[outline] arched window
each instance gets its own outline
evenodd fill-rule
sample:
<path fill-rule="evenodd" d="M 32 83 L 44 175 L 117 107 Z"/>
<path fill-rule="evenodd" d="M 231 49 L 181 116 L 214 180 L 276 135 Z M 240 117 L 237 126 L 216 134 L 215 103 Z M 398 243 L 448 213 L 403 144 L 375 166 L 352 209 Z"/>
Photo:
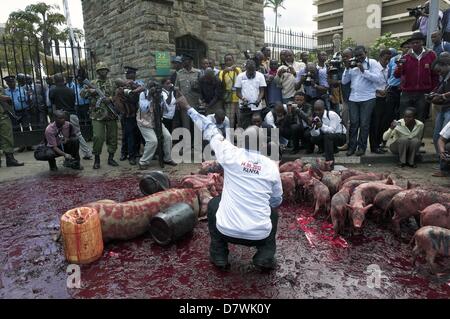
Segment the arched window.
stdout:
<path fill-rule="evenodd" d="M 190 35 L 186 35 L 176 38 L 176 54 L 177 56 L 185 54 L 191 55 L 194 59 L 194 67 L 199 67 L 201 59 L 207 57 L 207 48 L 205 43 Z"/>

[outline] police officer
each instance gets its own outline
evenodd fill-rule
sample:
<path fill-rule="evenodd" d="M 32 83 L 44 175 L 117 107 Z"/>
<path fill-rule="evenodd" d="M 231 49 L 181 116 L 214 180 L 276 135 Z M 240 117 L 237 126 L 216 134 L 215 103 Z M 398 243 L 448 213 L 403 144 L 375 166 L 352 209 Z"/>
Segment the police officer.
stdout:
<path fill-rule="evenodd" d="M 91 109 L 91 115 L 93 130 L 93 152 L 95 159 L 93 169 L 100 169 L 100 157 L 105 139 L 109 154 L 108 165 L 116 167 L 118 164 L 114 159 L 114 155 L 117 149 L 118 131 L 117 117 L 109 110 L 107 103 L 112 102 L 112 98 L 115 92 L 115 87 L 113 83 L 108 77 L 109 69 L 104 62 L 99 62 L 96 66 L 96 70 L 98 77 L 97 79 L 92 81 L 92 84 L 99 89 L 105 94 L 105 100 L 102 100 L 98 95 L 96 90 L 85 86 L 81 93 L 81 97 L 90 99 Z"/>
<path fill-rule="evenodd" d="M 11 167 L 24 166 L 24 163 L 20 163 L 15 159 L 13 154 L 14 150 L 14 144 L 12 126 L 11 120 L 8 115 L 6 108 L 10 108 L 10 111 L 13 112 L 12 108 L 7 104 L 11 104 L 12 101 L 10 97 L 5 95 L 3 90 L 0 86 L 0 149 L 5 153 L 6 161 L 6 166 Z M 1 157 L 0 159 L 0 168 L 1 166 Z"/>

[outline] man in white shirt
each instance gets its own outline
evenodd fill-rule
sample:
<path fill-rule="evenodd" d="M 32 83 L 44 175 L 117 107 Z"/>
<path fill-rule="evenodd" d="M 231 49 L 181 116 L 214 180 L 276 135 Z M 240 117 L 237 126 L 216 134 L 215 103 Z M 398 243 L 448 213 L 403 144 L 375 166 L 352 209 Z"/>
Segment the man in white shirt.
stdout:
<path fill-rule="evenodd" d="M 208 206 L 208 224 L 211 237 L 210 257 L 213 264 L 222 269 L 228 269 L 228 243 L 257 247 L 257 252 L 253 258 L 253 264 L 261 270 L 275 268 L 276 236 L 278 215 L 275 209 L 281 204 L 283 192 L 279 170 L 276 163 L 260 153 L 259 146 L 259 128 L 252 126 L 245 133 L 250 137 L 244 148 L 239 148 L 223 137 L 215 125 L 207 118 L 189 106 L 187 100 L 181 96 L 177 101 L 179 106 L 184 109 L 198 128 L 203 130 L 204 138 L 210 141 L 211 148 L 215 153 L 217 160 L 224 169 L 224 184 L 222 196 L 212 199 Z"/>
<path fill-rule="evenodd" d="M 230 128 L 230 123 L 229 119 L 226 115 L 225 111 L 223 109 L 219 109 L 213 114 L 208 115 L 207 117 L 212 123 L 216 125 L 216 126 L 222 133 L 224 137 L 226 137 L 226 133 Z"/>
<path fill-rule="evenodd" d="M 332 111 L 325 111 L 325 104 L 323 100 L 317 100 L 314 105 L 314 111 L 312 128 L 310 132 L 311 136 L 311 142 L 314 144 L 319 146 L 319 148 L 324 150 L 326 161 L 333 161 L 334 166 L 334 153 L 338 152 L 338 148 L 346 143 L 346 129 L 341 119 L 338 114 Z"/>
<path fill-rule="evenodd" d="M 266 107 L 261 100 L 264 98 L 265 90 L 267 86 L 264 75 L 256 70 L 256 64 L 252 59 L 246 62 L 246 71 L 238 75 L 235 85 L 236 93 L 240 100 L 240 114 L 239 118 L 240 126 L 245 129 L 250 126 L 252 113 L 264 111 Z"/>
<path fill-rule="evenodd" d="M 381 65 L 375 60 L 367 57 L 365 47 L 359 46 L 354 49 L 354 56 L 357 62 L 356 67 L 351 68 L 351 62 L 344 59 L 346 68 L 343 75 L 342 84 L 345 85 L 351 82 L 351 92 L 349 100 L 350 129 L 349 144 L 349 149 L 346 156 L 351 156 L 356 153 L 357 156 L 363 156 L 366 151 L 372 113 L 376 102 L 376 92 L 380 84 L 383 80 L 382 69 Z"/>
<path fill-rule="evenodd" d="M 440 172 L 433 174 L 434 177 L 450 177 L 450 121 L 443 129 L 440 133 L 440 137 L 438 141 L 438 146 L 440 157 Z"/>

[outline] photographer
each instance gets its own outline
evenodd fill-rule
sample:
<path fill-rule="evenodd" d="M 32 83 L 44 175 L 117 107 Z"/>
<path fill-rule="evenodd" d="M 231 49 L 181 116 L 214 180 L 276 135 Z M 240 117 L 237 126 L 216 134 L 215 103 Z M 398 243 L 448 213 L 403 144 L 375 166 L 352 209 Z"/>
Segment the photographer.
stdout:
<path fill-rule="evenodd" d="M 433 51 L 429 50 L 424 47 L 426 40 L 424 36 L 419 32 L 415 32 L 409 40 L 411 48 L 409 52 L 399 61 L 398 66 L 394 73 L 396 78 L 401 78 L 401 89 L 402 91 L 400 105 L 400 115 L 410 106 L 416 109 L 418 119 L 423 123 L 427 117 L 425 94 L 430 92 L 438 85 L 438 76 L 433 71 L 431 66 L 436 59 L 436 55 Z"/>
<path fill-rule="evenodd" d="M 313 104 L 317 100 L 323 98 L 324 95 L 327 95 L 329 86 L 327 78 L 326 69 L 321 68 L 317 67 L 315 63 L 308 63 L 306 67 L 300 71 L 297 75 L 297 82 L 296 89 L 299 90 L 303 86 L 304 91 L 309 99 L 309 103 Z"/>
<path fill-rule="evenodd" d="M 117 80 L 116 83 L 117 88 L 116 93 L 113 99 L 114 104 L 116 105 L 121 115 L 123 135 L 123 142 L 126 146 L 122 146 L 127 150 L 127 155 L 129 160 L 129 164 L 133 166 L 137 165 L 136 158 L 138 155 L 139 146 L 136 137 L 138 130 L 136 119 L 137 108 L 137 104 L 139 100 L 139 96 L 144 88 L 134 83 L 133 80 Z"/>
<path fill-rule="evenodd" d="M 173 84 L 170 79 L 166 78 L 161 80 L 162 88 L 163 86 L 162 93 L 162 97 L 164 106 L 163 119 L 163 123 L 171 134 L 173 130 L 173 120 L 176 110 L 176 105 L 175 88 Z"/>
<path fill-rule="evenodd" d="M 298 153 L 300 149 L 299 145 L 300 143 L 300 137 L 303 136 L 303 127 L 295 122 L 295 111 L 291 102 L 287 108 L 280 102 L 277 102 L 275 108 L 270 112 L 266 115 L 264 122 L 268 125 L 273 128 L 278 128 L 280 133 L 280 144 L 287 145 L 289 140 L 292 140 L 293 145 L 293 149 L 291 153 L 293 155 Z"/>
<path fill-rule="evenodd" d="M 144 153 L 140 159 L 139 164 L 139 169 L 144 170 L 148 169 L 155 154 L 159 141 L 155 129 L 155 106 L 160 107 L 162 110 L 164 107 L 164 103 L 161 98 L 160 105 L 155 105 L 154 95 L 158 95 L 158 90 L 160 94 L 162 94 L 162 90 L 157 83 L 153 81 L 149 81 L 146 90 L 140 94 L 139 101 L 139 108 L 137 112 L 137 123 L 140 130 L 145 141 Z M 164 142 L 162 147 L 164 151 L 164 163 L 171 166 L 176 166 L 177 164 L 171 159 L 172 143 L 172 136 L 163 123 L 162 126 L 162 133 Z M 160 112 L 161 116 L 161 122 L 163 112 Z"/>
<path fill-rule="evenodd" d="M 306 148 L 306 154 L 312 154 L 314 151 L 314 146 L 311 142 L 311 134 L 310 134 L 312 123 L 312 116 L 313 110 L 312 105 L 306 102 L 306 97 L 305 93 L 301 92 L 297 92 L 294 98 L 293 111 L 295 115 L 295 119 L 297 123 L 301 126 L 301 130 L 300 139 L 302 143 L 302 147 Z"/>
<path fill-rule="evenodd" d="M 239 67 L 236 66 L 233 54 L 227 54 L 224 58 L 225 64 L 225 68 L 219 72 L 219 79 L 222 83 L 222 87 L 224 92 L 223 98 L 224 102 L 224 107 L 227 115 L 230 121 L 230 126 L 234 129 L 236 124 L 236 120 L 238 117 L 238 107 L 239 99 L 235 92 L 234 87 L 237 77 L 242 71 Z"/>
<path fill-rule="evenodd" d="M 241 101 L 240 104 L 239 126 L 245 129 L 250 126 L 252 114 L 258 112 L 266 113 L 264 109 L 266 108 L 262 101 L 265 93 L 265 89 L 267 86 L 264 75 L 256 70 L 256 66 L 254 60 L 248 60 L 246 64 L 246 71 L 238 75 L 235 86 L 237 95 Z"/>
<path fill-rule="evenodd" d="M 442 130 L 450 120 L 450 58 L 441 56 L 434 62 L 434 70 L 441 76 L 442 80 L 440 84 L 435 91 L 430 94 L 429 98 L 438 112 L 437 112 L 436 116 L 434 133 L 433 138 L 433 142 L 435 146 L 437 152 L 439 155 L 438 142 L 440 137 L 440 133 Z"/>
<path fill-rule="evenodd" d="M 407 108 L 404 114 L 404 118 L 398 121 L 393 121 L 389 129 L 383 134 L 383 140 L 387 142 L 391 140 L 390 149 L 392 153 L 398 155 L 400 160 L 399 167 L 409 166 L 416 169 L 415 159 L 421 145 L 423 135 L 424 125 L 420 120 L 416 120 L 416 112 L 414 108 Z"/>
<path fill-rule="evenodd" d="M 420 33 L 426 37 L 427 36 L 429 16 L 430 14 L 430 4 L 428 0 L 423 6 L 419 6 L 415 8 L 408 8 L 407 10 L 409 11 L 409 15 L 415 17 L 416 19 L 412 27 L 412 31 L 420 31 Z M 443 13 L 440 9 L 439 12 L 439 19 L 438 26 L 434 27 L 440 29 L 441 23 L 443 17 Z"/>
<path fill-rule="evenodd" d="M 312 123 L 311 136 L 311 141 L 314 145 L 318 145 L 319 149 L 323 149 L 325 153 L 325 157 L 326 161 L 333 161 L 334 166 L 334 153 L 338 152 L 338 147 L 344 145 L 346 140 L 346 131 L 345 127 L 342 123 L 342 121 L 338 114 L 332 111 L 325 111 L 325 103 L 321 100 L 317 100 L 314 105 L 314 111 Z"/>
<path fill-rule="evenodd" d="M 386 111 L 387 107 L 386 102 L 387 89 L 388 87 L 389 73 L 388 64 L 391 58 L 391 51 L 387 49 L 380 51 L 379 62 L 383 69 L 382 72 L 383 77 L 383 81 L 379 85 L 376 92 L 376 104 L 372 115 L 370 127 L 370 134 L 369 136 L 371 152 L 377 154 L 382 154 L 386 153 L 382 150 L 382 138 L 384 130 L 383 129 L 384 125 L 389 125 L 389 112 Z"/>
<path fill-rule="evenodd" d="M 280 66 L 274 79 L 275 83 L 278 83 L 282 90 L 282 102 L 287 103 L 292 101 L 295 94 L 296 88 L 296 72 L 292 66 L 290 67 L 283 65 Z"/>
<path fill-rule="evenodd" d="M 66 121 L 66 112 L 57 109 L 54 113 L 54 122 L 48 125 L 45 131 L 45 135 L 46 147 L 51 148 L 52 158 L 48 159 L 49 166 L 51 171 L 57 171 L 57 167 L 55 158 L 62 156 L 65 157 L 64 166 L 77 170 L 82 170 L 83 168 L 80 164 L 79 148 L 78 131 L 70 122 Z"/>
<path fill-rule="evenodd" d="M 216 76 L 214 70 L 210 68 L 207 68 L 203 76 L 199 79 L 200 93 L 200 103 L 203 109 L 205 109 L 207 115 L 214 114 L 217 110 L 222 109 L 223 111 L 223 100 L 222 102 L 223 95 L 222 84 Z"/>
<path fill-rule="evenodd" d="M 344 69 L 343 64 L 343 56 L 341 52 L 337 52 L 333 57 L 327 64 L 327 71 L 328 79 L 327 79 L 329 87 L 330 108 L 339 114 L 341 113 L 341 106 L 344 102 L 344 93 L 342 87 L 342 77 Z"/>
<path fill-rule="evenodd" d="M 372 113 L 376 102 L 376 94 L 379 84 L 383 82 L 382 66 L 376 60 L 367 58 L 365 46 L 359 46 L 354 49 L 354 58 L 344 61 L 346 69 L 343 75 L 342 84 L 347 84 L 351 82 L 351 93 L 349 99 L 350 131 L 349 138 L 349 148 L 347 152 L 347 156 L 351 156 L 356 153 L 357 156 L 363 156 L 366 151 Z"/>
<path fill-rule="evenodd" d="M 443 129 L 440 133 L 440 137 L 438 141 L 438 146 L 440 158 L 440 172 L 433 174 L 434 177 L 450 177 L 450 121 Z"/>

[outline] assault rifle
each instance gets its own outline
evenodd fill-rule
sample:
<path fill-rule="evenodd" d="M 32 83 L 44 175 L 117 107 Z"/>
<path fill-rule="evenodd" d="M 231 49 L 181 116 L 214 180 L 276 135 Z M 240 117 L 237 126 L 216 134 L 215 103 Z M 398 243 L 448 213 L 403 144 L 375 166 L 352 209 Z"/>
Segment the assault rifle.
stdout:
<path fill-rule="evenodd" d="M 99 98 L 104 101 L 109 111 L 113 114 L 116 119 L 119 119 L 120 117 L 118 113 L 115 108 L 115 106 L 110 99 L 106 97 L 105 93 L 102 91 L 88 80 L 89 79 L 85 79 L 82 83 L 90 88 L 95 90 Z"/>
<path fill-rule="evenodd" d="M 18 117 L 13 111 L 13 108 L 10 103 L 9 103 L 5 101 L 0 101 L 0 103 L 3 108 L 15 121 L 20 122 L 22 121 L 22 117 Z"/>

